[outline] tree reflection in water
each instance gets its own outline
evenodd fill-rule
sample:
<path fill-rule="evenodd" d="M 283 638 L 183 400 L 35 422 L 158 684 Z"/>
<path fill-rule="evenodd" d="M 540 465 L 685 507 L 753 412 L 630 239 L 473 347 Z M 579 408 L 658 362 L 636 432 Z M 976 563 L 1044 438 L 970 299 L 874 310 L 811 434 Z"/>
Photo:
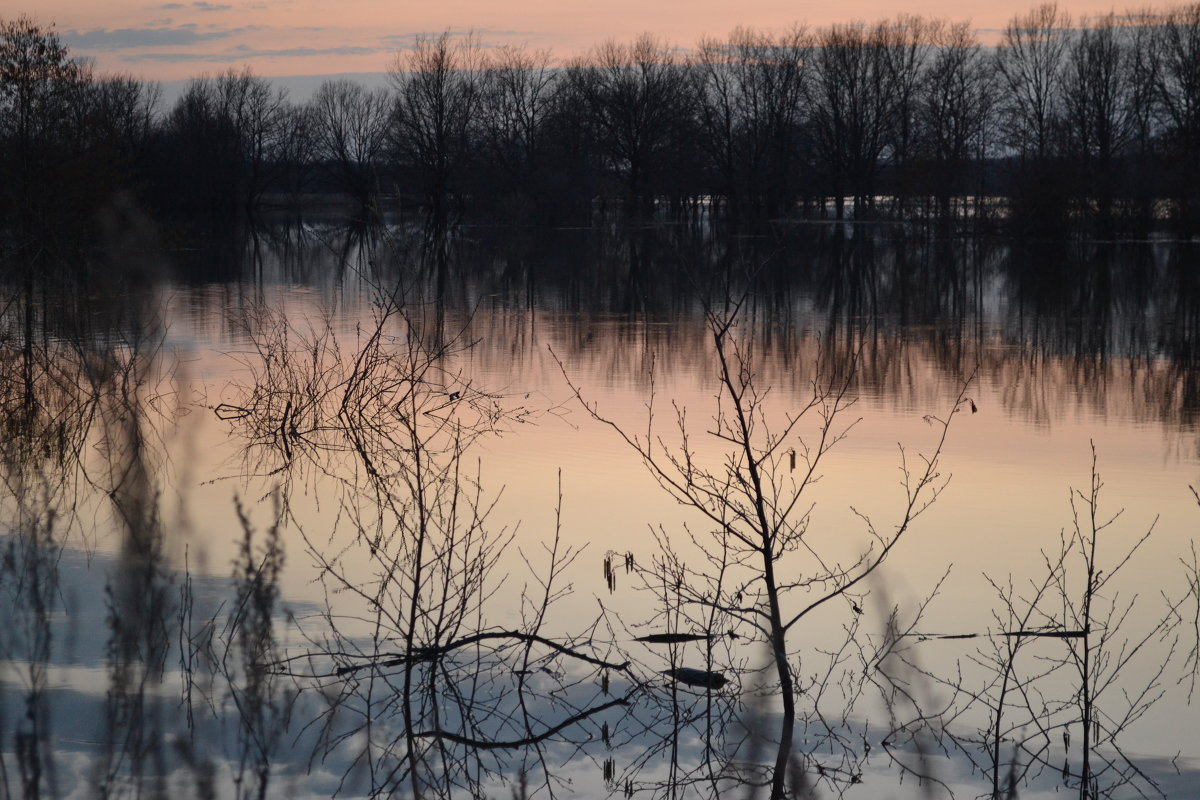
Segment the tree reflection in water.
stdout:
<path fill-rule="evenodd" d="M 353 330 L 335 315 L 298 320 L 254 298 L 228 314 L 248 342 L 241 377 L 213 410 L 242 447 L 239 485 L 271 484 L 265 527 L 245 507 L 231 584 L 175 567 L 163 502 L 174 471 L 165 437 L 181 406 L 153 291 L 108 291 L 65 301 L 60 319 L 19 280 L 4 313 L 2 375 L 4 504 L 3 603 L 0 774 L 7 796 L 103 795 L 262 796 L 292 793 L 398 796 L 595 795 L 819 797 L 849 795 L 882 760 L 930 786 L 951 785 L 949 755 L 977 767 L 996 798 L 1046 780 L 1064 758 L 1061 782 L 1082 797 L 1154 791 L 1156 780 L 1118 750 L 1121 731 L 1151 706 L 1175 668 L 1194 675 L 1196 646 L 1186 621 L 1199 595 L 1174 595 L 1140 629 L 1105 581 L 1126 563 L 1095 556 L 1097 487 L 1081 496 L 1081 525 L 1047 556 L 1043 578 L 993 579 L 1001 604 L 992 628 L 950 635 L 980 639 L 974 674 L 923 656 L 922 613 L 940 586 L 915 610 L 892 605 L 874 572 L 942 486 L 939 436 L 922 459 L 904 457 L 905 507 L 891 526 L 862 520 L 875 545 L 846 562 L 823 553 L 808 534 L 808 494 L 823 455 L 845 433 L 853 395 L 870 385 L 920 395 L 903 365 L 919 347 L 949 374 L 1016 371 L 1008 385 L 1024 386 L 1050 356 L 1067 353 L 1080 381 L 1103 387 L 1126 358 L 1144 411 L 1170 421 L 1192 416 L 1197 293 L 1184 285 L 1164 304 L 1146 284 L 1191 280 L 1169 259 L 1148 264 L 1139 279 L 1095 258 L 1076 285 L 1043 292 L 1032 258 L 983 252 L 959 269 L 960 245 L 832 234 L 801 269 L 771 262 L 743 281 L 731 277 L 757 254 L 715 249 L 684 234 L 606 231 L 589 264 L 558 271 L 527 241 L 484 270 L 464 264 L 470 243 L 446 233 L 413 238 L 385 228 L 344 231 L 298 227 L 250 238 L 250 262 L 261 279 L 273 248 L 284 248 L 289 266 L 318 263 L 304 247 L 335 254 L 341 275 L 373 292 L 372 324 Z M 641 597 L 639 619 L 601 605 L 593 619 L 565 619 L 560 610 L 585 551 L 562 530 L 560 487 L 555 528 L 536 551 L 520 550 L 529 585 L 512 608 L 497 603 L 516 578 L 498 572 L 515 534 L 498 523 L 475 454 L 481 443 L 536 421 L 547 409 L 476 383 L 461 366 L 467 352 L 502 353 L 505 330 L 483 339 L 468 310 L 478 303 L 485 275 L 505 302 L 578 304 L 601 296 L 633 313 L 687 314 L 682 284 L 708 297 L 761 285 L 736 307 L 704 306 L 706 345 L 679 326 L 662 329 L 678 358 L 715 357 L 720 401 L 711 423 L 693 429 L 681 407 L 672 433 L 619 431 L 667 493 L 702 514 L 705 528 L 659 532 L 653 554 L 586 553 L 615 591 Z M 807 412 L 775 408 L 756 358 L 775 348 L 809 390 Z M 1131 658 L 1174 636 L 1176 658 L 1138 685 L 1124 712 L 1106 696 Z M 315 565 L 320 603 L 293 618 L 279 586 L 286 558 Z M 798 310 L 815 295 L 826 310 L 817 349 L 799 347 Z M 819 609 L 843 620 L 838 642 L 807 643 L 800 624 Z M 82 540 L 105 576 L 96 597 L 83 597 L 87 569 L 71 560 Z M 1019 359 L 989 361 L 989 337 L 1032 343 Z M 295 510 L 300 494 L 334 509 L 330 527 Z M 973 401 L 962 393 L 930 425 L 940 435 Z M 110 518 L 119 545 L 95 552 L 93 522 Z M 709 461 L 688 440 L 703 429 L 728 451 Z M 588 353 L 582 339 L 559 354 L 566 374 Z M 1152 306 L 1163 316 L 1129 328 L 1115 323 Z M 863 606 L 881 610 L 883 630 L 865 630 Z M 305 552 L 285 552 L 284 530 L 295 532 Z M 887 723 L 862 721 L 881 698 Z M 669 253 L 692 264 L 686 272 L 663 267 Z M 596 293 L 597 274 L 617 288 Z"/>

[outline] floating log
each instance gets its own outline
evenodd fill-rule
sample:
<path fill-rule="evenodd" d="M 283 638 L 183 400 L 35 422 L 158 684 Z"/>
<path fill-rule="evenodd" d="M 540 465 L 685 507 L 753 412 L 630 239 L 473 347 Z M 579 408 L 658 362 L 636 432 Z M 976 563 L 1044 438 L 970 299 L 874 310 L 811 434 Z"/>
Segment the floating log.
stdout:
<path fill-rule="evenodd" d="M 663 634 L 653 634 L 635 638 L 634 641 L 653 644 L 674 644 L 701 641 L 706 641 L 711 638 L 711 634 L 665 633 Z"/>
<path fill-rule="evenodd" d="M 674 669 L 661 671 L 663 674 L 673 678 L 679 683 L 697 687 L 712 689 L 720 689 L 729 681 L 722 673 L 685 667 L 680 667 Z"/>

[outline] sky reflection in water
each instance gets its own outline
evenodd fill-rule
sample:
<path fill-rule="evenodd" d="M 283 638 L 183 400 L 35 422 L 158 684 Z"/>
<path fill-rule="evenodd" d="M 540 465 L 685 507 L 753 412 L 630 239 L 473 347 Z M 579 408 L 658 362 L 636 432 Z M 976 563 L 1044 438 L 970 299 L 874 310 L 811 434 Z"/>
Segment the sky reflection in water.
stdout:
<path fill-rule="evenodd" d="M 950 570 L 918 628 L 924 634 L 960 634 L 995 629 L 996 593 L 982 578 L 1031 580 L 1071 519 L 1070 489 L 1087 489 L 1093 443 L 1104 482 L 1102 509 L 1124 512 L 1113 528 L 1113 555 L 1153 526 L 1153 535 L 1122 575 L 1122 592 L 1142 595 L 1129 627 L 1152 623 L 1159 590 L 1177 598 L 1187 591 L 1183 566 L 1200 514 L 1188 487 L 1198 480 L 1197 370 L 1187 356 L 1200 340 L 1195 293 L 1179 289 L 1196 254 L 1190 246 L 1081 246 L 1049 253 L 907 241 L 851 230 L 849 237 L 821 230 L 792 242 L 748 244 L 719 263 L 764 265 L 742 324 L 761 344 L 757 381 L 771 388 L 771 413 L 782 419 L 816 376 L 813 364 L 859 352 L 849 437 L 831 453 L 813 497 L 811 543 L 830 559 L 852 559 L 868 539 L 858 511 L 887 526 L 904 499 L 898 484 L 901 443 L 910 454 L 930 447 L 935 433 L 925 415 L 946 415 L 966 375 L 979 365 L 967 394 L 979 412 L 957 417 L 942 459 L 951 484 L 886 564 L 862 613 L 863 636 L 881 637 L 890 603 L 910 610 Z M 684 545 L 682 525 L 704 526 L 659 491 L 628 447 L 574 404 L 564 373 L 606 414 L 634 430 L 644 429 L 653 368 L 657 423 L 669 428 L 672 402 L 687 408 L 700 457 L 719 457 L 719 443 L 701 435 L 714 403 L 712 343 L 679 256 L 691 246 L 646 233 L 562 242 L 496 242 L 486 230 L 461 237 L 439 263 L 418 246 L 398 251 L 331 225 L 272 229 L 249 242 L 257 280 L 208 282 L 208 269 L 238 276 L 241 266 L 212 264 L 155 294 L 166 310 L 165 345 L 178 407 L 187 413 L 157 432 L 168 593 L 179 592 L 186 552 L 197 621 L 217 613 L 228 600 L 225 576 L 238 557 L 236 495 L 259 531 L 270 525 L 272 489 L 290 481 L 289 512 L 310 531 L 333 530 L 339 513 L 321 471 L 346 469 L 340 457 L 310 469 L 279 472 L 211 409 L 240 402 L 255 356 L 243 315 L 265 304 L 303 331 L 331 330 L 350 354 L 372 324 L 371 287 L 416 271 L 425 309 L 438 309 L 436 324 L 471 344 L 449 365 L 453 374 L 527 413 L 473 448 L 485 495 L 499 497 L 489 523 L 516 536 L 496 570 L 501 580 L 486 605 L 491 625 L 516 626 L 521 589 L 536 584 L 529 566 L 553 533 L 561 475 L 563 541 L 586 549 L 565 576 L 575 591 L 553 606 L 545 628 L 553 635 L 579 634 L 571 626 L 596 617 L 599 601 L 611 617 L 633 626 L 654 598 L 619 579 L 615 592 L 606 589 L 599 564 L 607 550 L 652 561 L 654 527 Z M 67 546 L 57 566 L 65 615 L 53 615 L 46 723 L 58 764 L 60 793 L 82 792 L 95 765 L 72 754 L 103 751 L 112 626 L 105 619 L 105 580 L 121 574 L 122 543 L 100 501 L 81 499 L 89 547 Z M 613 790 L 671 780 L 661 730 L 674 707 L 660 677 L 646 706 L 592 718 L 547 751 L 580 791 L 603 794 L 604 761 L 614 759 Z M 370 781 L 339 749 L 310 769 L 306 759 L 319 745 L 304 723 L 322 714 L 321 698 L 301 693 L 274 761 L 274 792 L 326 797 L 347 773 L 346 794 L 365 792 Z M 1171 677 L 1164 700 L 1127 732 L 1126 745 L 1172 797 L 1185 785 L 1170 769 L 1194 774 L 1195 712 Z M 280 619 L 280 653 L 305 653 L 343 599 L 321 594 L 307 546 L 284 528 L 280 603 L 300 625 Z M 180 731 L 177 651 L 146 709 L 166 731 Z M 913 646 L 912 658 L 931 672 L 972 658 L 976 642 L 932 639 Z M 810 664 L 838 640 L 847 619 L 841 609 L 814 616 L 800 634 Z M 237 751 L 234 718 L 225 711 L 195 728 L 214 753 Z M 928 762 L 935 774 L 973 796 L 985 787 L 957 755 Z M 16 730 L 28 672 L 15 662 L 5 672 L 4 719 Z M 662 651 L 627 641 L 646 629 L 615 631 L 647 677 L 672 665 Z M 879 708 L 858 707 L 839 736 L 869 740 L 884 730 Z M 864 762 L 868 780 L 898 793 L 898 772 L 875 740 L 875 757 Z M 704 736 L 686 725 L 674 744 L 685 762 L 699 760 Z M 761 651 L 737 645 L 723 653 L 744 667 L 762 661 Z M 595 729 L 610 717 L 625 743 L 609 751 Z M 569 685 L 576 704 L 597 693 L 590 683 Z M 187 771 L 186 759 L 173 752 L 156 768 Z M 217 758 L 216 785 L 230 787 L 229 767 Z M 565 715 L 550 705 L 534 715 L 549 722 Z M 898 740 L 895 758 L 911 763 L 912 750 Z M 700 649 L 684 646 L 676 657 L 694 661 Z M 1047 274 L 1077 269 L 1074 283 Z M 847 783 L 819 784 L 820 797 Z M 503 793 L 493 776 L 482 783 Z"/>

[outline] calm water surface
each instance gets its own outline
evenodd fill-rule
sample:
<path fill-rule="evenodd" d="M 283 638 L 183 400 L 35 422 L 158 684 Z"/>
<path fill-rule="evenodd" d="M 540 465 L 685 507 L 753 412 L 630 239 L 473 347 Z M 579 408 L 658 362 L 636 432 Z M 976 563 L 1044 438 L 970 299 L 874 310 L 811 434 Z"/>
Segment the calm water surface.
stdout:
<path fill-rule="evenodd" d="M 1111 572 L 1143 534 L 1150 534 L 1106 589 L 1121 618 L 1107 657 L 1122 664 L 1101 702 L 1128 758 L 1142 771 L 1110 796 L 1154 790 L 1179 798 L 1200 782 L 1200 718 L 1190 700 L 1196 642 L 1193 558 L 1200 509 L 1190 487 L 1200 485 L 1199 300 L 1196 247 L 1178 243 L 1041 247 L 912 240 L 865 230 L 696 245 L 663 232 L 554 234 L 556 241 L 497 241 L 481 229 L 431 249 L 402 227 L 360 237 L 332 225 L 271 228 L 224 258 L 207 253 L 162 254 L 170 279 L 151 292 L 160 343 L 142 391 L 143 496 L 166 533 L 153 592 L 122 599 L 146 566 L 98 472 L 121 429 L 92 425 L 71 486 L 49 618 L 21 605 L 29 569 L 11 569 L 5 603 L 22 626 L 6 640 L 2 725 L 9 792 L 29 785 L 28 764 L 42 764 L 44 793 L 87 797 L 101 775 L 105 793 L 130 793 L 207 778 L 216 797 L 241 794 L 267 774 L 268 795 L 414 793 L 388 762 L 402 738 L 389 682 L 335 699 L 358 672 L 274 683 L 260 708 L 251 666 L 380 640 L 377 620 L 348 589 L 320 578 L 332 562 L 351 583 L 377 580 L 377 551 L 355 546 L 353 515 L 372 505 L 361 461 L 345 446 L 287 451 L 244 417 L 275 348 L 320 353 L 307 377 L 345 375 L 379 320 L 379 289 L 408 285 L 403 311 L 453 351 L 438 363 L 439 414 L 462 419 L 467 399 L 504 411 L 464 453 L 461 470 L 478 489 L 488 529 L 509 546 L 490 555 L 487 596 L 471 621 L 477 628 L 510 630 L 529 623 L 553 539 L 578 554 L 557 578 L 564 594 L 546 610 L 541 633 L 618 662 L 633 661 L 661 703 L 627 713 L 599 712 L 522 754 L 467 759 L 444 790 L 506 795 L 522 770 L 542 792 L 660 796 L 728 792 L 734 765 L 774 758 L 729 731 L 749 717 L 769 728 L 775 701 L 758 702 L 764 645 L 740 639 L 715 648 L 637 644 L 635 637 L 688 626 L 663 589 L 621 570 L 626 553 L 640 565 L 654 564 L 662 537 L 695 569 L 712 569 L 690 538 L 710 524 L 663 492 L 621 436 L 586 413 L 570 387 L 624 429 L 678 444 L 677 411 L 684 410 L 696 460 L 720 465 L 727 446 L 712 434 L 718 364 L 701 302 L 729 274 L 733 294 L 749 290 L 735 333 L 754 348 L 754 373 L 769 420 L 780 426 L 834 370 L 850 379 L 844 439 L 828 454 L 808 495 L 810 556 L 849 565 L 870 546 L 867 519 L 889 532 L 903 516 L 902 460 L 931 452 L 961 392 L 938 471 L 947 485 L 854 600 L 831 602 L 792 633 L 803 714 L 796 744 L 817 796 L 987 795 L 992 787 L 969 740 L 988 727 L 988 708 L 963 696 L 996 683 L 988 657 L 1011 626 L 1000 593 L 1031 597 L 1069 531 L 1097 459 L 1100 519 L 1120 515 L 1099 536 L 1097 563 Z M 238 507 L 257 536 L 249 562 L 268 563 L 262 538 L 276 519 L 283 562 L 269 609 L 274 649 L 217 648 L 236 668 L 205 667 L 206 679 L 188 678 L 195 641 L 225 631 L 255 596 L 230 590 L 229 572 L 246 566 Z M 612 695 L 597 693 L 598 672 L 557 663 L 532 715 L 549 726 L 621 692 L 628 678 L 614 673 Z M 716 719 L 703 691 L 680 703 L 659 671 L 689 665 L 723 670 L 737 715 Z M 862 694 L 848 684 L 881 665 L 866 656 L 888 640 L 889 617 L 906 633 L 892 644 L 904 691 Z M 1055 728 L 1051 769 L 1029 770 L 1021 796 L 1059 795 L 1065 742 Z M 160 650 L 146 636 L 121 639 L 121 612 L 162 611 Z M 482 737 L 520 738 L 464 712 L 452 693 L 429 702 Z M 1043 705 L 1071 699 L 1077 688 L 1062 674 L 1027 687 Z M 922 732 L 915 720 L 936 710 L 953 718 L 963 740 Z M 1060 658 L 1070 639 L 1030 643 L 1033 665 Z M 1005 738 L 1005 761 L 1028 762 L 1012 745 L 1037 738 L 1034 721 Z M 378 717 L 383 747 L 344 716 Z M 409 326 L 391 318 L 381 328 L 401 350 Z M 473 693 L 483 718 L 495 711 L 475 672 Z M 616 587 L 607 586 L 603 560 L 617 553 Z M 782 566 L 805 578 L 804 552 Z M 11 531 L 31 515 L 10 503 Z M 722 728 L 719 760 L 710 749 L 713 726 Z M 788 448 L 816 435 L 804 422 Z M 20 757 L 37 740 L 42 760 Z M 294 675 L 316 670 L 301 659 Z"/>

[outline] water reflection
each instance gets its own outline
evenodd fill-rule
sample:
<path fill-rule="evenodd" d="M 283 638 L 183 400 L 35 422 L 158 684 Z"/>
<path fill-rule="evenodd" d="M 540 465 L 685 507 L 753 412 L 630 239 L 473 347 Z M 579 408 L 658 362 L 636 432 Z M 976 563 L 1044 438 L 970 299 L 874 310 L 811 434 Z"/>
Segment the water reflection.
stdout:
<path fill-rule="evenodd" d="M 829 348 L 864 349 L 860 382 L 866 390 L 903 391 L 894 375 L 910 346 L 926 347 L 952 373 L 997 347 L 1006 362 L 1014 348 L 1033 365 L 1039 359 L 1066 357 L 1082 385 L 1101 388 L 1116 377 L 1107 367 L 1114 358 L 1162 367 L 1183 382 L 1185 423 L 1195 414 L 1194 387 L 1186 386 L 1194 367 L 1198 322 L 1194 244 L 1176 242 L 1120 244 L 1081 242 L 1012 243 L 996 240 L 935 238 L 897 228 L 845 224 L 805 226 L 756 237 L 727 238 L 697 226 L 627 229 L 615 225 L 583 230 L 460 228 L 438 236 L 414 222 L 369 226 L 337 220 L 288 220 L 232 235 L 227 244 L 196 254 L 197 270 L 183 265 L 193 280 L 233 279 L 253 285 L 290 284 L 347 291 L 361 299 L 402 275 L 423 300 L 463 312 L 480 307 L 572 313 L 582 319 L 614 313 L 648 320 L 699 319 L 695 298 L 724 286 L 755 285 L 752 313 L 764 344 L 819 333 Z"/>
<path fill-rule="evenodd" d="M 1128 646 L 1155 659 L 1173 636 L 1185 643 L 1192 589 L 1134 616 L 1107 584 L 1126 561 L 1097 559 L 1086 523 L 1011 585 L 996 575 L 997 618 L 976 628 L 931 632 L 920 605 L 903 605 L 873 573 L 941 484 L 936 447 L 907 471 L 910 509 L 891 523 L 870 524 L 875 550 L 830 551 L 810 526 L 804 471 L 815 459 L 793 440 L 788 408 L 818 386 L 811 408 L 837 422 L 851 396 L 949 417 L 972 412 L 974 388 L 947 399 L 945 384 L 988 383 L 1015 418 L 1054 421 L 1066 396 L 1104 415 L 1194 431 L 1199 294 L 1192 246 L 1072 244 L 1020 251 L 1005 243 L 915 238 L 895 229 L 827 225 L 760 238 L 716 239 L 701 227 L 499 232 L 468 227 L 435 234 L 413 225 L 345 226 L 334 220 L 290 220 L 233 232 L 212 251 L 176 257 L 182 290 L 155 281 L 131 222 L 107 244 L 106 284 L 76 292 L 68 282 L 13 281 L 3 337 L 4 612 L 13 622 L 0 639 L 4 693 L 0 714 L 6 793 L 26 797 L 180 792 L 184 796 L 549 794 L 828 797 L 907 778 L 1000 797 L 1065 787 L 1084 796 L 1153 790 L 1162 777 L 1117 748 L 1123 730 L 1153 708 L 1161 686 L 1188 666 L 1168 657 L 1171 673 L 1125 667 Z M 649 474 L 708 520 L 664 525 L 638 555 L 597 542 L 587 551 L 560 521 L 571 495 L 544 493 L 554 526 L 517 537 L 478 453 L 564 409 L 559 398 L 526 389 L 583 375 L 591 389 L 622 384 L 641 395 L 695 375 L 724 377 L 724 416 L 690 422 L 659 439 L 632 440 Z M 183 412 L 211 415 L 233 457 L 214 478 L 237 488 L 231 577 L 195 565 L 200 545 L 166 504 L 196 454 L 175 435 Z M 205 386 L 196 402 L 166 341 L 191 344 Z M 715 326 L 743 296 L 727 352 Z M 303 571 L 304 596 L 283 590 L 287 569 Z M 667 451 L 713 426 L 718 442 Z M 739 398 L 750 398 L 755 423 L 739 427 Z M 952 655 L 932 648 L 978 637 Z M 1125 709 L 1105 694 L 1133 690 Z M 209 358 L 235 365 L 206 372 Z"/>
<path fill-rule="evenodd" d="M 2 469 L 8 492 L 2 505 L 7 525 L 2 573 L 15 636 L 5 643 L 5 664 L 22 666 L 21 691 L 25 712 L 12 726 L 14 762 L 24 796 L 58 793 L 56 731 L 53 726 L 51 669 L 62 663 L 64 646 L 51 633 L 70 587 L 61 584 L 58 567 L 66 552 L 95 547 L 93 519 L 107 516 L 119 542 L 112 576 L 102 595 L 81 600 L 106 607 L 108 684 L 102 754 L 95 763 L 96 778 L 103 787 L 130 781 L 137 785 L 154 773 L 162 740 L 154 688 L 163 678 L 170 613 L 157 496 L 161 488 L 150 475 L 164 465 L 165 453 L 154 443 L 171 421 L 172 407 L 159 364 L 159 322 L 148 299 L 146 263 L 129 245 L 142 245 L 138 231 L 143 221 L 132 213 L 106 224 L 106 264 L 98 265 L 92 279 L 74 284 L 69 268 L 46 270 L 36 261 L 21 265 L 5 317 L 4 370 L 0 383 L 7 423 Z"/>

